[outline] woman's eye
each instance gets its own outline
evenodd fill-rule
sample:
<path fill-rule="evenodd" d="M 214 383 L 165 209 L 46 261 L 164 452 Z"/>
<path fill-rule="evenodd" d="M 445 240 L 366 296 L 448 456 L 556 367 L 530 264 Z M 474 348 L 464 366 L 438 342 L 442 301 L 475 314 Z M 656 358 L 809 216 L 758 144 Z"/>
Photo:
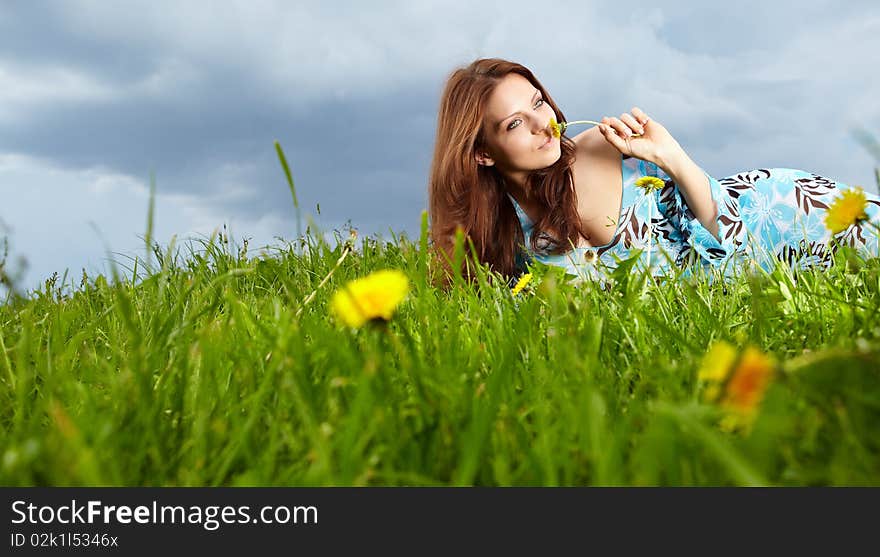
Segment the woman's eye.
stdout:
<path fill-rule="evenodd" d="M 514 124 L 519 121 L 522 121 L 518 118 L 514 120 L 509 125 L 507 129 L 510 130 L 514 128 Z M 540 104 L 544 102 L 543 99 L 538 99 L 536 102 L 535 106 L 536 110 L 540 105 Z"/>

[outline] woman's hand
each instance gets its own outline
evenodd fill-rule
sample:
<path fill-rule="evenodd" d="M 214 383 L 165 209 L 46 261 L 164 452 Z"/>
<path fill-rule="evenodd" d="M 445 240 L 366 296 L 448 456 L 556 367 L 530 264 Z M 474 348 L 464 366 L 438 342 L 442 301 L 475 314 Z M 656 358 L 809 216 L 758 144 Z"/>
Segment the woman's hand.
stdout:
<path fill-rule="evenodd" d="M 620 118 L 612 117 L 604 117 L 599 128 L 605 139 L 615 147 L 620 153 L 656 164 L 662 168 L 664 161 L 668 161 L 674 154 L 681 150 L 680 145 L 660 123 L 650 118 L 639 107 L 633 107 L 632 114 L 626 113 L 622 114 Z M 630 137 L 638 133 L 644 134 L 636 137 Z"/>

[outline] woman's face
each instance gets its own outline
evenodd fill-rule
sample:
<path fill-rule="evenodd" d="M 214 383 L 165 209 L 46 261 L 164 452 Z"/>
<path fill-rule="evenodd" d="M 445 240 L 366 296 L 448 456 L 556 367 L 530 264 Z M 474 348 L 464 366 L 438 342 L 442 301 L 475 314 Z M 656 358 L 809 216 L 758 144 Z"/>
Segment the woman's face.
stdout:
<path fill-rule="evenodd" d="M 553 137 L 549 124 L 551 117 L 556 118 L 554 111 L 543 99 L 542 93 L 525 78 L 518 74 L 512 73 L 504 77 L 496 86 L 489 99 L 483 122 L 487 145 L 476 153 L 478 162 L 490 166 L 495 164 L 503 174 L 513 175 L 547 167 L 555 163 L 561 156 L 560 139 Z"/>

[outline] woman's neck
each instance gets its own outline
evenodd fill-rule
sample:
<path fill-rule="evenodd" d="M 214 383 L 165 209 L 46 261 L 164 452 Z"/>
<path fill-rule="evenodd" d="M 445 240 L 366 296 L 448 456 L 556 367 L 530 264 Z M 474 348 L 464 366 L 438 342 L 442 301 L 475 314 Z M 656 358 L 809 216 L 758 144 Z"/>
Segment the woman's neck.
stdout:
<path fill-rule="evenodd" d="M 527 177 L 526 172 L 518 176 L 514 176 L 505 174 L 503 183 L 506 190 L 509 193 L 520 203 L 533 201 L 533 197 L 525 186 Z"/>

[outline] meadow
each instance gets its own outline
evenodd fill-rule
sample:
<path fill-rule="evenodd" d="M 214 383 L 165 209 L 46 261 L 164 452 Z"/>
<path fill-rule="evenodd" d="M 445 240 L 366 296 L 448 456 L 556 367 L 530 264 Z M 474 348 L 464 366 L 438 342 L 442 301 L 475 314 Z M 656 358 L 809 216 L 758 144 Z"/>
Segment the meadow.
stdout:
<path fill-rule="evenodd" d="M 580 486 L 603 485 L 794 486 L 880 485 L 880 261 L 840 249 L 830 270 L 754 272 L 726 282 L 701 278 L 656 282 L 624 265 L 607 286 L 571 281 L 556 269 L 535 264 L 528 283 L 517 288 L 479 268 L 473 284 L 457 276 L 448 290 L 430 281 L 437 269 L 429 254 L 427 217 L 423 214 L 420 238 L 357 238 L 348 231 L 335 231 L 333 243 L 311 225 L 297 240 L 262 249 L 259 255 L 223 235 L 162 247 L 147 234 L 150 259 L 132 261 L 132 276 L 82 276 L 78 283 L 55 275 L 42 288 L 0 304 L 0 486 L 370 486 L 381 485 Z M 381 269 L 399 270 L 407 279 L 407 293 L 390 317 L 351 327 L 332 311 L 332 295 L 349 282 Z"/>

